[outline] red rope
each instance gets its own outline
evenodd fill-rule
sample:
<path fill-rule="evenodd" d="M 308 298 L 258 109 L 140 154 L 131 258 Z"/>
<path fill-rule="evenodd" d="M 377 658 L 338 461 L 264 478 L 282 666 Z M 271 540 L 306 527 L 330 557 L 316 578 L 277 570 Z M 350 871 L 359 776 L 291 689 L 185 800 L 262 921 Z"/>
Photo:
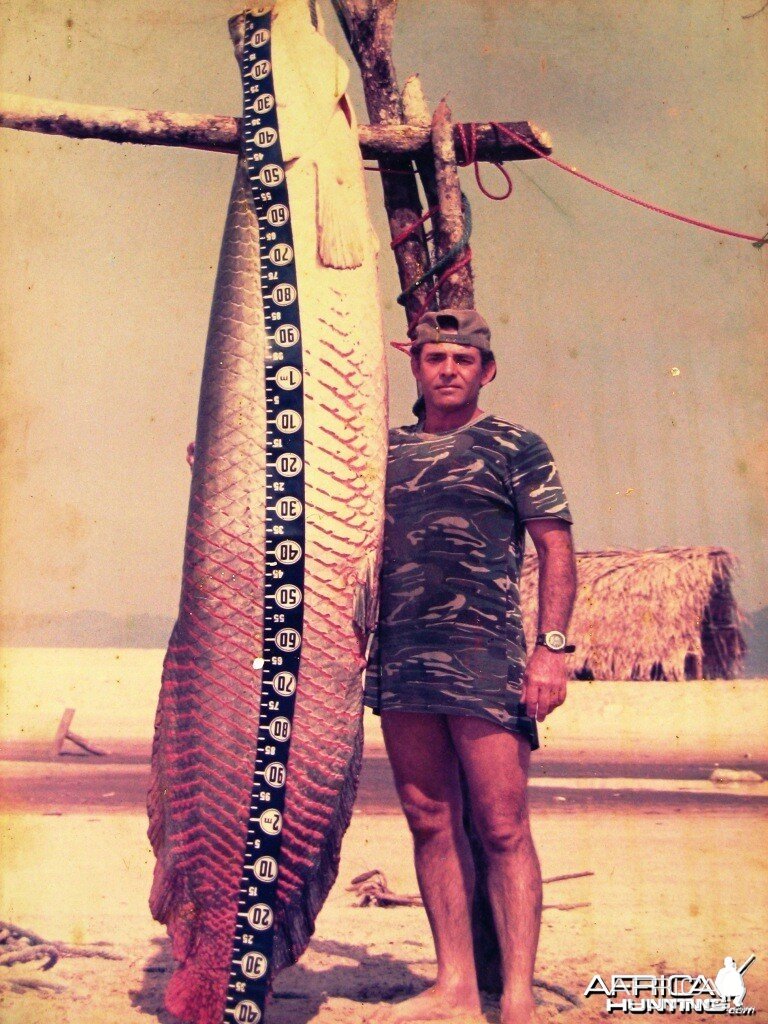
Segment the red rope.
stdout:
<path fill-rule="evenodd" d="M 649 210 L 690 225 L 732 237 L 749 241 L 759 248 L 768 243 L 768 233 L 761 237 L 728 229 L 672 211 L 617 189 L 559 161 L 546 152 L 503 124 L 491 122 L 494 129 L 553 165 L 617 197 Z M 457 158 L 458 165 L 464 167 L 473 164 L 476 182 L 480 190 L 487 198 L 497 201 L 503 201 L 511 195 L 513 190 L 513 181 L 501 162 L 490 161 L 500 171 L 506 180 L 508 188 L 503 195 L 495 195 L 489 192 L 482 183 L 477 149 L 477 131 L 474 123 L 467 125 L 456 123 L 463 152 L 461 161 Z M 470 262 L 472 257 L 471 250 L 468 246 L 460 258 L 444 271 L 428 291 L 420 308 L 409 321 L 407 334 L 412 339 L 419 319 L 429 308 L 433 299 L 443 284 L 450 276 Z M 391 241 L 391 248 L 395 249 L 437 212 L 438 208 L 434 206 Z M 392 341 L 391 346 L 409 355 L 412 344 Z M 409 171 L 389 171 L 367 166 L 363 169 L 378 171 L 382 173 L 413 173 Z M 465 128 L 469 126 L 469 138 Z"/>
<path fill-rule="evenodd" d="M 762 237 L 736 231 L 678 213 L 617 189 L 559 161 L 502 123 L 491 122 L 493 128 L 516 143 L 525 147 L 542 159 L 578 178 L 617 197 L 649 210 L 690 225 L 739 239 L 750 241 L 758 248 L 768 244 L 768 233 Z M 503 201 L 511 195 L 513 190 L 513 180 L 501 162 L 490 161 L 506 179 L 508 189 L 502 194 L 496 195 L 488 191 L 481 179 L 480 164 L 477 154 L 477 136 L 475 123 L 469 125 L 469 139 L 464 124 L 459 122 L 456 126 L 462 143 L 463 159 L 458 162 L 460 166 L 474 165 L 475 179 L 480 190 L 487 198 L 497 201 Z M 386 174 L 413 174 L 412 170 L 384 169 L 374 166 L 364 165 L 365 170 Z M 393 247 L 407 238 L 410 232 L 405 232 L 392 242 Z M 426 215 L 422 220 L 414 224 L 413 231 L 427 219 Z"/>
<path fill-rule="evenodd" d="M 476 126 L 473 122 L 466 126 L 458 121 L 456 125 L 463 149 L 463 160 L 457 160 L 458 165 L 463 167 L 473 164 L 475 179 L 479 189 L 488 198 L 495 201 L 505 201 L 513 192 L 513 180 L 501 162 L 491 161 L 492 165 L 496 167 L 505 179 L 507 187 L 503 194 L 493 194 L 485 187 L 481 179 L 480 164 L 477 154 L 477 133 Z M 467 137 L 465 127 L 469 127 L 469 141 Z"/>
<path fill-rule="evenodd" d="M 766 238 L 735 231 L 677 213 L 616 189 L 574 168 L 560 162 L 503 124 L 493 123 L 494 128 L 515 142 L 524 146 L 536 155 L 561 169 L 617 197 L 633 203 L 641 207 L 688 224 L 718 233 L 753 242 L 765 244 Z"/>
<path fill-rule="evenodd" d="M 438 207 L 434 206 L 425 212 L 422 216 L 407 227 L 397 236 L 390 243 L 392 249 L 394 249 L 414 233 L 423 224 L 438 211 Z"/>

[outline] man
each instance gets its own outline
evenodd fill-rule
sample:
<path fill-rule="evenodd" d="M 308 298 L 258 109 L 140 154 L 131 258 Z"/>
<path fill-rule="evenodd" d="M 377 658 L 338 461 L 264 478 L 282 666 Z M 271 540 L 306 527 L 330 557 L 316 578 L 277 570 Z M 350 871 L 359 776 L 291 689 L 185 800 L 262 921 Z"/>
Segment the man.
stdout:
<path fill-rule="evenodd" d="M 474 818 L 488 861 L 489 889 L 502 956 L 501 1024 L 526 1024 L 535 1019 L 532 978 L 540 922 L 541 875 L 528 824 L 526 789 L 530 751 L 538 746 L 536 725 L 566 699 L 565 636 L 575 594 L 575 563 L 570 534 L 571 517 L 549 449 L 536 434 L 478 409 L 479 392 L 496 374 L 488 326 L 475 310 L 448 309 L 422 317 L 411 352 L 411 367 L 422 394 L 420 423 L 390 431 L 380 622 L 366 674 L 366 704 L 379 714 L 398 793 L 412 834 L 417 875 L 436 948 L 437 983 L 414 998 L 380 1011 L 376 1019 L 394 1022 L 456 1018 L 481 1020 L 471 932 L 473 864 L 462 822 L 459 765 L 466 776 Z M 539 639 L 526 665 L 518 582 L 527 528 L 539 556 Z"/>

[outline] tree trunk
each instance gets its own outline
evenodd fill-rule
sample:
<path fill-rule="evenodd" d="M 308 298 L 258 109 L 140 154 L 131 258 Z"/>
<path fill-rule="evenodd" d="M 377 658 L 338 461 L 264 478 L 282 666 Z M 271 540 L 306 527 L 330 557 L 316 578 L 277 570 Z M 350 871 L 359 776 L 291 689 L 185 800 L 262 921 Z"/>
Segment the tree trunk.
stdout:
<path fill-rule="evenodd" d="M 395 0 L 333 0 L 335 11 L 360 69 L 368 114 L 372 126 L 403 125 L 404 117 L 392 56 L 392 37 L 397 4 Z M 431 263 L 423 226 L 414 227 L 423 215 L 411 156 L 382 155 L 379 159 L 385 206 L 389 220 L 391 237 L 396 240 L 412 227 L 412 232 L 393 249 L 403 290 L 425 274 Z M 406 299 L 405 304 L 409 325 L 413 323 L 427 303 L 427 284 L 423 283 Z"/>

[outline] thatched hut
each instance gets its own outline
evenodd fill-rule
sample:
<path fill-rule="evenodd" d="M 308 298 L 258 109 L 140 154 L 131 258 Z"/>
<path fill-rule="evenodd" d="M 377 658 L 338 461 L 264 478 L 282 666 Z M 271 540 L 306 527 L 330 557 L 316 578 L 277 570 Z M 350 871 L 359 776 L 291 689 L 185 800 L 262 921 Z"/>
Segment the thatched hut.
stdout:
<path fill-rule="evenodd" d="M 700 547 L 578 552 L 577 557 L 579 581 L 577 601 L 569 634 L 578 650 L 567 658 L 571 677 L 622 680 L 676 680 L 710 678 L 734 678 L 740 671 L 746 647 L 740 627 L 741 619 L 731 585 L 736 558 L 723 548 Z M 529 650 L 535 639 L 537 561 L 535 553 L 527 553 L 522 574 L 522 599 Z"/>

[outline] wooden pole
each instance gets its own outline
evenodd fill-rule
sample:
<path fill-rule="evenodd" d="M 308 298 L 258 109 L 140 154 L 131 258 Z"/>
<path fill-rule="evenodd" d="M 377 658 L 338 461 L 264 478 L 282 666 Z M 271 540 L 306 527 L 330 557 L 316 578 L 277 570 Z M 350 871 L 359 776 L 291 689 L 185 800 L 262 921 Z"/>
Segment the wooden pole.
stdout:
<path fill-rule="evenodd" d="M 81 139 L 97 139 L 114 142 L 187 148 L 236 154 L 241 150 L 241 118 L 222 115 L 199 115 L 176 112 L 90 105 L 33 98 L 16 94 L 0 93 L 0 127 Z M 368 160 L 388 155 L 415 156 L 429 150 L 430 138 L 429 125 L 395 124 L 360 125 L 358 129 L 362 156 Z M 491 124 L 480 123 L 473 126 L 477 135 L 477 157 L 482 161 L 536 159 L 535 155 L 523 145 L 510 142 Z M 530 122 L 505 122 L 504 126 L 547 153 L 551 152 L 551 142 L 546 134 Z M 460 130 L 456 125 L 454 131 L 457 144 L 461 143 Z"/>
<path fill-rule="evenodd" d="M 360 70 L 367 110 L 372 126 L 404 126 L 404 117 L 392 55 L 392 41 L 397 0 L 332 0 L 335 11 Z M 406 155 L 382 155 L 379 159 L 384 199 L 392 239 L 403 239 L 393 248 L 402 290 L 424 275 L 431 263 L 423 227 L 417 225 L 423 213 L 410 153 Z M 413 291 L 404 302 L 409 325 L 413 325 L 421 310 L 427 307 L 427 284 L 423 283 Z M 407 126 L 412 131 L 424 131 L 416 126 Z"/>
<path fill-rule="evenodd" d="M 459 181 L 450 109 L 445 99 L 441 99 L 432 120 L 431 132 L 439 210 L 436 225 L 436 251 L 438 259 L 464 245 L 453 257 L 453 262 L 460 260 L 467 248 L 465 212 L 462 207 L 462 195 Z M 474 293 L 471 263 L 467 262 L 456 271 L 447 277 L 439 292 L 441 308 L 456 307 L 465 309 L 474 307 Z"/>
<path fill-rule="evenodd" d="M 408 124 L 424 127 L 431 134 L 431 124 L 432 118 L 421 85 L 418 75 L 412 75 L 406 80 L 402 93 L 402 99 L 404 115 Z M 424 194 L 429 208 L 439 207 L 439 200 L 435 177 L 435 167 L 431 145 L 427 148 L 422 149 L 415 155 L 415 161 Z"/>

